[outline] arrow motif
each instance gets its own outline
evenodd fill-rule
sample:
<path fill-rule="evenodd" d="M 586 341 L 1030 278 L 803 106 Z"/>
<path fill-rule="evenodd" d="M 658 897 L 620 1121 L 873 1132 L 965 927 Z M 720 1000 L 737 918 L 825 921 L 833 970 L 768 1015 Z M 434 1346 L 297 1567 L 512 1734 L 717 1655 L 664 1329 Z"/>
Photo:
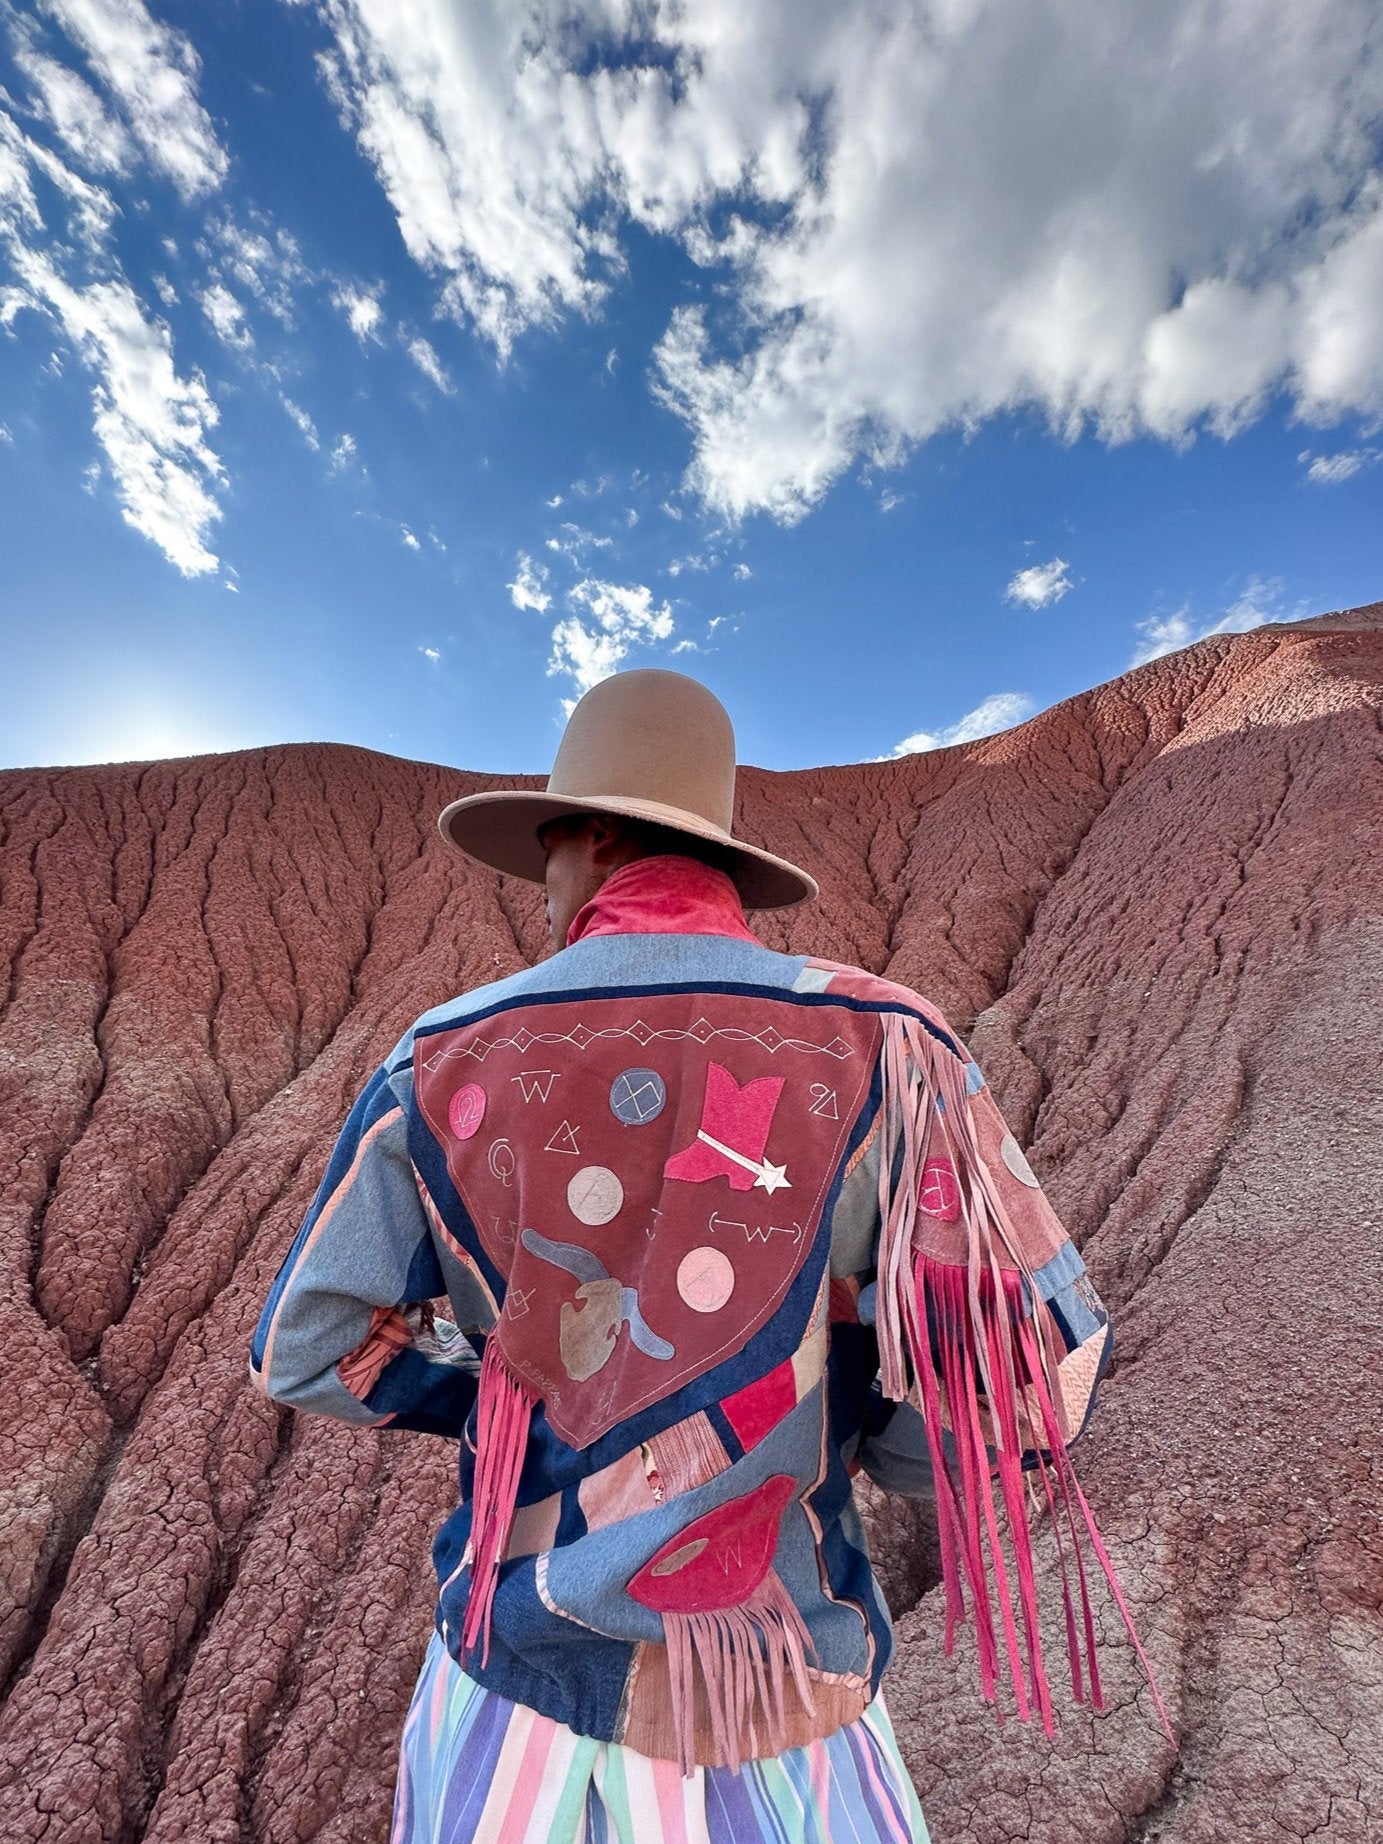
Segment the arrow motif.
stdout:
<path fill-rule="evenodd" d="M 791 1183 L 786 1177 L 786 1167 L 775 1165 L 765 1159 L 758 1162 L 754 1161 L 710 1135 L 703 1129 L 698 1129 L 696 1137 L 716 1152 L 742 1168 L 755 1174 L 755 1186 L 763 1188 L 771 1195 L 777 1188 L 791 1188 Z"/>

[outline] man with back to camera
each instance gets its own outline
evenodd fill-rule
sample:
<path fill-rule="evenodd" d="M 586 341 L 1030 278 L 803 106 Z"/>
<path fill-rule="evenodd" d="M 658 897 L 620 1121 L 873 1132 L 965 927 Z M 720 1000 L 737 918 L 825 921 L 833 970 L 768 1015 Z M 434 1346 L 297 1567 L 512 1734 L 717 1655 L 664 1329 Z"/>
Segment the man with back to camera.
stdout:
<path fill-rule="evenodd" d="M 1061 1518 L 1072 1684 L 1098 1691 L 1081 1544 L 1109 1570 L 1066 1454 L 1088 1415 L 1112 1337 L 1104 1308 L 966 1049 L 926 999 L 859 969 L 765 949 L 745 924 L 744 909 L 787 907 L 817 894 L 809 874 L 733 835 L 734 741 L 728 716 L 708 689 L 669 671 L 630 671 L 600 683 L 573 710 L 546 790 L 499 790 L 454 801 L 438 822 L 449 842 L 490 868 L 546 884 L 553 957 L 420 1017 L 358 1098 L 262 1313 L 250 1361 L 256 1383 L 277 1401 L 355 1422 L 460 1436 L 460 1503 L 436 1537 L 437 1622 L 404 1728 L 392 1844 L 674 1844 L 825 1839 L 926 1840 L 926 1828 L 879 1690 L 893 1638 L 850 1487 L 859 1466 L 886 1489 L 935 1492 L 949 1622 L 972 1614 L 984 1695 L 1005 1676 L 1018 1713 L 1053 1720 L 1037 1625 L 1028 1486 Z M 1012 1535 L 1006 1560 L 993 1540 L 1000 1505 Z M 452 1321 L 433 1320 L 430 1302 L 446 1294 Z"/>

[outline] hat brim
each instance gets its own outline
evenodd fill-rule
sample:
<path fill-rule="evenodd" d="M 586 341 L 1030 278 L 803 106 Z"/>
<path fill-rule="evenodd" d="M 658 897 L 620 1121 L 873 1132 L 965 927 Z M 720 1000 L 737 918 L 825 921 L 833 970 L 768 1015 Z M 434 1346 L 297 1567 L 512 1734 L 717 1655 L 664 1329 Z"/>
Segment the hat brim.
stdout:
<path fill-rule="evenodd" d="M 644 820 L 722 846 L 733 857 L 728 870 L 747 909 L 789 908 L 819 895 L 817 883 L 809 874 L 787 861 L 748 844 L 684 809 L 622 796 L 576 798 L 535 790 L 500 789 L 465 797 L 448 805 L 438 817 L 439 832 L 454 848 L 495 870 L 541 884 L 545 879 L 545 858 L 537 833 L 550 820 L 576 813 L 607 813 Z"/>

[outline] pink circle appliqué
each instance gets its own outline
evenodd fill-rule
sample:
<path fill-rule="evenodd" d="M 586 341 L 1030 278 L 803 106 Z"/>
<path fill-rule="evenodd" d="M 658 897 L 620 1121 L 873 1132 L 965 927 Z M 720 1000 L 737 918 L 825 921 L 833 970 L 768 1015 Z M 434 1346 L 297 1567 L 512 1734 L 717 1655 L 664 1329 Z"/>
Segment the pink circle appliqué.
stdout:
<path fill-rule="evenodd" d="M 679 1296 L 692 1310 L 703 1313 L 716 1312 L 725 1305 L 734 1290 L 735 1274 L 729 1258 L 717 1248 L 702 1246 L 688 1252 L 679 1264 L 676 1279 Z"/>
<path fill-rule="evenodd" d="M 953 1166 L 949 1158 L 935 1157 L 925 1161 L 919 1200 L 923 1210 L 929 1215 L 946 1222 L 955 1221 L 960 1211 L 960 1194 Z"/>
<path fill-rule="evenodd" d="M 478 1083 L 469 1083 L 457 1090 L 452 1096 L 448 1111 L 449 1124 L 454 1137 L 461 1141 L 469 1140 L 478 1130 L 483 1120 L 487 1103 L 486 1091 Z"/>

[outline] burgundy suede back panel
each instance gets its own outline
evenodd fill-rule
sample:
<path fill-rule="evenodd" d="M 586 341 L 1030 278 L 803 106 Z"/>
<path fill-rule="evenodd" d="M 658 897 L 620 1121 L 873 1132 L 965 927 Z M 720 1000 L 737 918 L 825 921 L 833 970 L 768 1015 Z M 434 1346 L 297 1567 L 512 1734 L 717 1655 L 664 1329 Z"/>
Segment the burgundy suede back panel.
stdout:
<path fill-rule="evenodd" d="M 807 1257 L 850 1132 L 867 1098 L 882 1033 L 876 1014 L 782 998 L 700 992 L 529 1004 L 419 1041 L 415 1063 L 417 1099 L 486 1251 L 509 1282 L 497 1335 L 511 1371 L 544 1400 L 548 1418 L 562 1439 L 580 1448 L 741 1350 L 778 1308 Z"/>

